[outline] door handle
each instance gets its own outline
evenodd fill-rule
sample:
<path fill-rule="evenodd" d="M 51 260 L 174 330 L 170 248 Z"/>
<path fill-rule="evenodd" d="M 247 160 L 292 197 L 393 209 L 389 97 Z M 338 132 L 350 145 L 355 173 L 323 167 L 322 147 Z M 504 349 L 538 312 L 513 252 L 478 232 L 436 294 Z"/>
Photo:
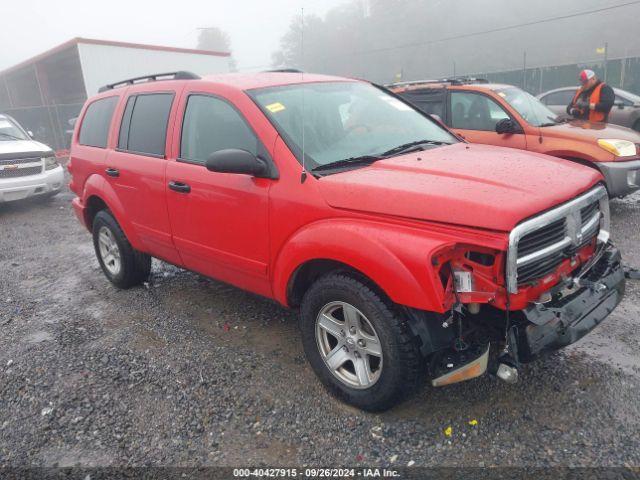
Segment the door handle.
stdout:
<path fill-rule="evenodd" d="M 119 170 L 112 168 L 107 168 L 105 171 L 106 174 L 111 177 L 119 177 L 120 174 Z"/>
<path fill-rule="evenodd" d="M 174 181 L 170 181 L 168 185 L 171 190 L 182 193 L 190 193 L 191 189 L 190 185 L 180 182 Z"/>

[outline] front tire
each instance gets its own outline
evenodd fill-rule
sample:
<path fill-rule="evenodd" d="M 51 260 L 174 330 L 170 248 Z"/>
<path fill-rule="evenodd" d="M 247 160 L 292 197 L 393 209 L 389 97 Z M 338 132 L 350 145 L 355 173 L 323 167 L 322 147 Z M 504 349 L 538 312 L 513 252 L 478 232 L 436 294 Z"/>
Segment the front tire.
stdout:
<path fill-rule="evenodd" d="M 394 311 L 393 304 L 369 285 L 344 273 L 333 273 L 320 278 L 309 289 L 302 300 L 300 322 L 303 345 L 307 359 L 325 387 L 343 401 L 364 410 L 373 411 L 383 411 L 398 403 L 417 389 L 423 376 L 422 360 L 415 337 L 411 334 L 405 319 Z"/>
<path fill-rule="evenodd" d="M 95 216 L 92 229 L 95 252 L 105 276 L 118 288 L 125 289 L 138 285 L 148 279 L 151 268 L 151 257 L 134 249 L 131 245 L 117 222 L 110 212 L 102 210 Z"/>

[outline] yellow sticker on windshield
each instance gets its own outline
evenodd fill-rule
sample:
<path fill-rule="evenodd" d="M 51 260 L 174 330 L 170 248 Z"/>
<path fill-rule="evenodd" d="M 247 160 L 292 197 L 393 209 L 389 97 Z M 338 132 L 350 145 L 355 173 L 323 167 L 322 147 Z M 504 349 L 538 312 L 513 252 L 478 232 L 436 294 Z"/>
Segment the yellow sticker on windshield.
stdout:
<path fill-rule="evenodd" d="M 285 106 L 279 102 L 275 102 L 266 106 L 265 108 L 269 110 L 270 112 L 275 113 L 285 110 Z"/>

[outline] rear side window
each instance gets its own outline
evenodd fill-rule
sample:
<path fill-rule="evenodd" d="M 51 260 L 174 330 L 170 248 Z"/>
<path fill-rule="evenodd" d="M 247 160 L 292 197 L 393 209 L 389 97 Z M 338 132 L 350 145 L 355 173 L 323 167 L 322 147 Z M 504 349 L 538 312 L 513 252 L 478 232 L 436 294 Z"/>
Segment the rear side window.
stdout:
<path fill-rule="evenodd" d="M 568 106 L 575 96 L 576 90 L 564 90 L 562 91 L 554 92 L 543 97 L 542 101 L 545 105 L 560 106 Z"/>
<path fill-rule="evenodd" d="M 174 93 L 159 93 L 157 94 L 143 94 L 128 98 L 127 104 L 121 125 L 118 147 L 121 150 L 148 155 L 164 157 L 166 141 L 168 119 L 174 97 Z"/>
<path fill-rule="evenodd" d="M 106 148 L 107 144 L 109 129 L 114 111 L 120 97 L 109 97 L 98 100 L 90 104 L 87 109 L 82 123 L 79 135 L 79 143 L 82 145 L 102 148 Z"/>
<path fill-rule="evenodd" d="M 444 89 L 425 89 L 423 90 L 408 91 L 398 94 L 403 98 L 427 114 L 437 115 L 442 118 L 444 117 Z"/>
<path fill-rule="evenodd" d="M 220 150 L 233 148 L 246 150 L 256 155 L 258 154 L 258 139 L 245 122 L 242 116 L 228 103 L 218 98 L 202 95 L 190 95 L 188 102 L 183 123 L 180 158 L 194 162 L 204 163 L 211 154 Z"/>

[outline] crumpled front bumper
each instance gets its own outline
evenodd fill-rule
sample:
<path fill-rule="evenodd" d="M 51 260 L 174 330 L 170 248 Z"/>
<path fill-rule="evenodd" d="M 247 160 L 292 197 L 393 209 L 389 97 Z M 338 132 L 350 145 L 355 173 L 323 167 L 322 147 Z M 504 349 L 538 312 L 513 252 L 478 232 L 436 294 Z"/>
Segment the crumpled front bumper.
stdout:
<path fill-rule="evenodd" d="M 584 286 L 564 297 L 545 304 L 532 305 L 523 311 L 525 322 L 519 327 L 518 342 L 518 358 L 524 363 L 531 361 L 542 354 L 562 348 L 577 341 L 591 331 L 607 317 L 622 300 L 625 289 L 625 276 L 621 261 L 621 254 L 614 246 L 608 246 L 601 258 L 584 277 Z"/>

